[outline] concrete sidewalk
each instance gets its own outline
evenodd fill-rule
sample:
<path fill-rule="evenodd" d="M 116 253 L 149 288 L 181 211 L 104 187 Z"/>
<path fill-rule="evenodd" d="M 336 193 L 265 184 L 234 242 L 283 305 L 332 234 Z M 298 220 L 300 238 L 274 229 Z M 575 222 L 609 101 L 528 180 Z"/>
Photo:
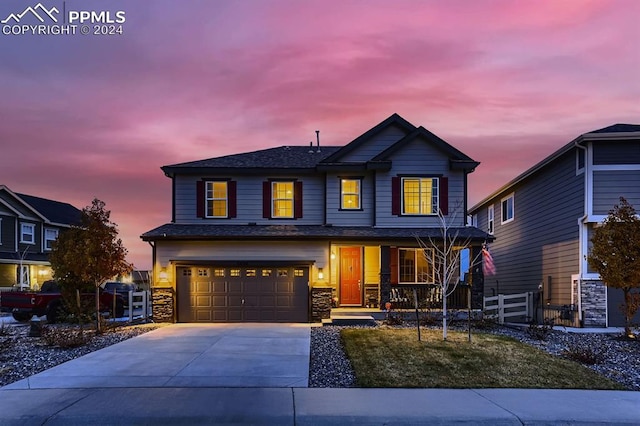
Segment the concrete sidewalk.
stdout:
<path fill-rule="evenodd" d="M 637 425 L 640 421 L 640 392 L 607 391 L 494 389 L 466 390 L 438 389 L 323 389 L 301 388 L 187 388 L 166 388 L 0 390 L 0 425 L 167 424 L 261 424 L 286 425 L 333 425 L 356 424 L 360 425 L 457 424 L 490 425 L 571 425 L 600 424 Z"/>

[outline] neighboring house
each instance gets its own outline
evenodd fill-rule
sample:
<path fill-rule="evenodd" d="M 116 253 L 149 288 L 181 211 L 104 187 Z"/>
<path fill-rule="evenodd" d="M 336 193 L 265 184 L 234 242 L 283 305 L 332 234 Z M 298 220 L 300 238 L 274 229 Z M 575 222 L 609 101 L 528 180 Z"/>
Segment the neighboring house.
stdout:
<path fill-rule="evenodd" d="M 15 193 L 5 186 L 0 184 L 0 287 L 7 288 L 16 285 L 38 289 L 41 283 L 52 278 L 52 273 L 48 259 L 48 253 L 61 230 L 66 229 L 75 224 L 79 224 L 81 211 L 69 204 L 28 195 Z"/>
<path fill-rule="evenodd" d="M 640 125 L 618 124 L 581 135 L 492 194 L 469 210 L 473 218 L 472 223 L 494 235 L 496 239 L 490 248 L 498 274 L 486 278 L 484 294 L 531 292 L 542 290 L 542 305 L 558 308 L 562 312 L 562 306 L 571 308 L 583 326 L 620 326 L 624 321 L 619 309 L 623 294 L 620 290 L 608 289 L 602 283 L 598 274 L 589 267 L 586 259 L 593 229 L 601 223 L 622 195 L 632 204 L 640 208 Z"/>
<path fill-rule="evenodd" d="M 454 227 L 461 237 L 472 239 L 477 250 L 489 235 L 465 224 L 468 174 L 479 164 L 424 128 L 414 126 L 395 114 L 343 147 L 320 146 L 319 139 L 315 146 L 286 146 L 161 167 L 172 182 L 172 221 L 142 235 L 153 247 L 153 286 L 155 303 L 161 303 L 177 321 L 308 321 L 316 295 L 328 290 L 341 307 L 383 306 L 390 298 L 391 286 L 401 284 L 429 284 L 435 281 L 432 266 L 425 261 L 415 237 L 439 237 L 438 208 L 452 221 L 454 208 L 458 210 Z"/>

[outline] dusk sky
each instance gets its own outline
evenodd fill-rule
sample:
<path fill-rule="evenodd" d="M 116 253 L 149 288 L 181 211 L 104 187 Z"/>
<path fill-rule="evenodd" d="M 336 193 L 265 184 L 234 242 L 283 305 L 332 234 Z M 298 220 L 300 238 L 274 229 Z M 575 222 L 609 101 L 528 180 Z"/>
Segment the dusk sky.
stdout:
<path fill-rule="evenodd" d="M 26 35 L 0 34 L 0 182 L 16 192 L 68 202 L 81 209 L 96 197 L 106 202 L 136 269 L 151 268 L 151 248 L 138 237 L 143 233 L 171 220 L 171 182 L 159 169 L 163 165 L 285 145 L 305 145 L 315 139 L 315 130 L 320 130 L 322 145 L 344 145 L 395 112 L 417 126 L 422 125 L 482 164 L 469 177 L 470 206 L 580 134 L 616 123 L 640 123 L 640 1 L 477 1 L 272 1 L 168 1 L 122 1 L 42 0 L 44 7 L 71 10 L 126 12 L 122 35 Z M 38 1 L 1 1 L 0 20 L 38 5 Z M 22 23 L 39 24 L 32 16 L 25 16 Z"/>

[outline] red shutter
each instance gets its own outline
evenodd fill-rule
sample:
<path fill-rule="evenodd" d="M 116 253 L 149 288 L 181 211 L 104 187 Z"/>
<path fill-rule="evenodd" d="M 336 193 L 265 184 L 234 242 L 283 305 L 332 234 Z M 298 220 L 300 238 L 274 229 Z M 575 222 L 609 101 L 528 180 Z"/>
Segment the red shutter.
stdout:
<path fill-rule="evenodd" d="M 271 183 L 268 181 L 264 181 L 263 184 L 263 218 L 271 218 Z"/>
<path fill-rule="evenodd" d="M 228 195 L 227 193 L 228 201 L 228 218 L 235 218 L 237 215 L 237 181 L 230 181 L 227 183 L 227 187 Z"/>
<path fill-rule="evenodd" d="M 398 284 L 399 280 L 398 267 L 398 247 L 390 247 L 390 274 L 391 272 L 390 281 L 391 284 Z"/>
<path fill-rule="evenodd" d="M 205 182 L 201 180 L 196 182 L 196 199 L 197 217 L 202 219 L 205 215 Z"/>
<path fill-rule="evenodd" d="M 392 177 L 392 214 L 399 216 L 401 215 L 401 181 L 400 177 Z"/>
<path fill-rule="evenodd" d="M 449 203 L 448 196 L 448 177 L 440 177 L 439 180 L 439 207 L 443 215 L 448 215 L 448 207 Z"/>
<path fill-rule="evenodd" d="M 294 218 L 303 218 L 303 184 L 300 180 L 294 183 Z"/>

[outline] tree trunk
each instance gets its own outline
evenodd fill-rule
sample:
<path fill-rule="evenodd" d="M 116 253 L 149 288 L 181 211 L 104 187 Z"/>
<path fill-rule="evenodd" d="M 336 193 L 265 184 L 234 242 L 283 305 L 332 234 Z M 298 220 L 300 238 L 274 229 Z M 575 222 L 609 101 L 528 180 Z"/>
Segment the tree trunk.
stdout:
<path fill-rule="evenodd" d="M 100 299 L 99 286 L 95 286 L 95 298 L 96 318 L 96 331 L 98 334 L 101 333 L 100 309 Z"/>

